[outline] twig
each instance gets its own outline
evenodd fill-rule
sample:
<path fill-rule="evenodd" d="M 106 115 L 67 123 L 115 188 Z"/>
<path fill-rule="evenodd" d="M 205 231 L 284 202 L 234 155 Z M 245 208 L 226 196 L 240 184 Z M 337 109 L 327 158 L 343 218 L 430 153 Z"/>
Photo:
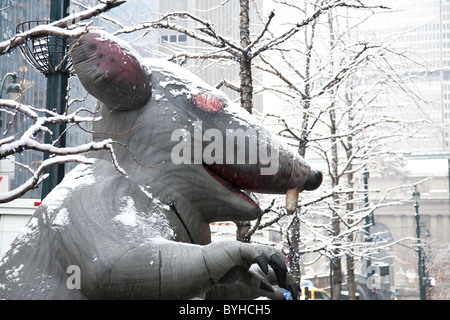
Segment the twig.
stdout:
<path fill-rule="evenodd" d="M 25 32 L 17 34 L 12 38 L 6 41 L 0 42 L 0 55 L 8 53 L 24 43 L 30 38 L 50 34 L 60 35 L 68 37 L 80 37 L 86 30 L 87 26 L 75 28 L 71 30 L 63 29 L 73 25 L 72 20 L 80 21 L 89 19 L 99 14 L 107 11 L 124 3 L 126 1 L 112 0 L 107 1 L 101 2 L 103 3 L 92 8 L 64 18 L 44 26 L 37 26 Z"/>

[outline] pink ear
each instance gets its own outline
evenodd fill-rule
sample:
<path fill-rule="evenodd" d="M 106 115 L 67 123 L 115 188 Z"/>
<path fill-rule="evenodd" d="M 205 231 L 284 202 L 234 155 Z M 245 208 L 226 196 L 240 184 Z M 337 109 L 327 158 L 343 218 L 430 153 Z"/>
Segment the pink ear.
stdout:
<path fill-rule="evenodd" d="M 193 97 L 193 101 L 195 105 L 206 111 L 215 112 L 219 112 L 223 107 L 223 105 L 221 101 L 216 97 L 211 94 L 206 92 L 203 92 L 198 94 Z"/>

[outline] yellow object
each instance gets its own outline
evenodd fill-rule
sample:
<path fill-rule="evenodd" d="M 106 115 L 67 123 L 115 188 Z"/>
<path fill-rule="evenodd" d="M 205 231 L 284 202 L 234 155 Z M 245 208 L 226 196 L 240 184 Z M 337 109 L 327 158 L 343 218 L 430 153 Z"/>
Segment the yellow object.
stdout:
<path fill-rule="evenodd" d="M 330 297 L 328 293 L 324 290 L 313 287 L 302 287 L 301 290 L 302 294 L 301 299 L 314 300 L 330 300 Z"/>

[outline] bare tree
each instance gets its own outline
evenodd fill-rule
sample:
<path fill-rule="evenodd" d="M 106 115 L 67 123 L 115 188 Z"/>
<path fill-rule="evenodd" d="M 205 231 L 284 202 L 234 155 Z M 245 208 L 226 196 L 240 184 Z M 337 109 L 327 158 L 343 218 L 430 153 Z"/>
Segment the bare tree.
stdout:
<path fill-rule="evenodd" d="M 448 290 L 445 285 L 449 283 L 450 249 L 449 244 L 432 240 L 428 240 L 425 248 L 426 256 L 426 276 L 429 280 L 430 284 L 427 288 L 427 299 L 440 300 L 446 300 L 450 298 L 448 294 Z"/>
<path fill-rule="evenodd" d="M 404 93 L 406 98 L 416 104 L 417 95 L 410 93 L 407 84 L 411 79 L 405 79 L 389 67 L 391 62 L 411 58 L 403 51 L 396 51 L 385 42 L 370 42 L 359 34 L 358 26 L 366 19 L 364 15 L 352 25 L 347 18 L 354 12 L 346 12 L 347 8 L 328 10 L 328 15 L 305 28 L 302 39 L 297 38 L 274 50 L 280 55 L 278 60 L 268 56 L 263 57 L 264 64 L 256 66 L 278 79 L 278 85 L 267 88 L 292 105 L 292 101 L 299 103 L 289 108 L 285 114 L 268 114 L 267 119 L 276 119 L 280 135 L 291 140 L 291 144 L 299 149 L 300 154 L 305 155 L 306 149 L 324 159 L 326 174 L 331 189 L 318 198 L 325 200 L 314 207 L 298 207 L 303 213 L 293 217 L 288 226 L 293 227 L 287 234 L 291 252 L 290 256 L 297 264 L 299 254 L 318 252 L 332 261 L 333 283 L 333 299 L 340 299 L 342 283 L 342 261 L 346 260 L 350 300 L 355 298 L 354 273 L 356 262 L 374 251 L 373 245 L 357 241 L 359 235 L 364 234 L 364 221 L 377 207 L 396 204 L 381 201 L 368 207 L 360 207 L 364 200 L 358 192 L 363 169 L 374 157 L 395 156 L 395 150 L 386 148 L 389 144 L 414 133 L 408 122 L 385 113 L 378 117 L 374 111 L 385 103 L 391 91 Z M 324 223 L 312 223 L 306 218 L 311 210 L 315 210 L 315 215 L 324 217 Z M 282 2 L 297 12 L 307 12 L 309 6 L 299 7 L 289 2 Z M 302 235 L 298 230 L 302 224 L 308 230 Z M 316 1 L 310 4 L 313 11 L 320 2 Z M 368 16 L 372 14 L 373 7 L 369 9 Z M 262 220 L 261 225 L 267 226 L 267 222 Z M 297 112 L 302 117 L 294 117 Z M 298 46 L 293 45 L 297 39 Z M 323 241 L 324 245 L 316 245 Z"/>

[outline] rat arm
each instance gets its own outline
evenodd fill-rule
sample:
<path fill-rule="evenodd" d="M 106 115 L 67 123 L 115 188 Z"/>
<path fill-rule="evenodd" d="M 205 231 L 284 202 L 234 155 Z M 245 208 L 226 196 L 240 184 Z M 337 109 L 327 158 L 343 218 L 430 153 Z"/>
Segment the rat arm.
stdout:
<path fill-rule="evenodd" d="M 245 283 L 245 287 L 253 288 L 252 292 L 265 292 L 269 295 L 275 291 L 267 280 L 249 269 L 255 263 L 265 274 L 269 274 L 269 266 L 279 274 L 278 279 L 284 282 L 286 272 L 286 267 L 279 256 L 272 248 L 261 245 L 254 245 L 235 241 L 217 242 L 205 246 L 188 244 L 183 244 L 162 239 L 149 241 L 136 248 L 130 249 L 111 264 L 104 264 L 91 279 L 96 279 L 95 290 L 82 293 L 93 298 L 102 298 L 165 299 L 190 299 L 200 295 L 217 286 L 237 285 Z M 220 298 L 220 294 L 216 293 L 210 297 Z M 279 286 L 285 286 L 283 282 Z"/>

